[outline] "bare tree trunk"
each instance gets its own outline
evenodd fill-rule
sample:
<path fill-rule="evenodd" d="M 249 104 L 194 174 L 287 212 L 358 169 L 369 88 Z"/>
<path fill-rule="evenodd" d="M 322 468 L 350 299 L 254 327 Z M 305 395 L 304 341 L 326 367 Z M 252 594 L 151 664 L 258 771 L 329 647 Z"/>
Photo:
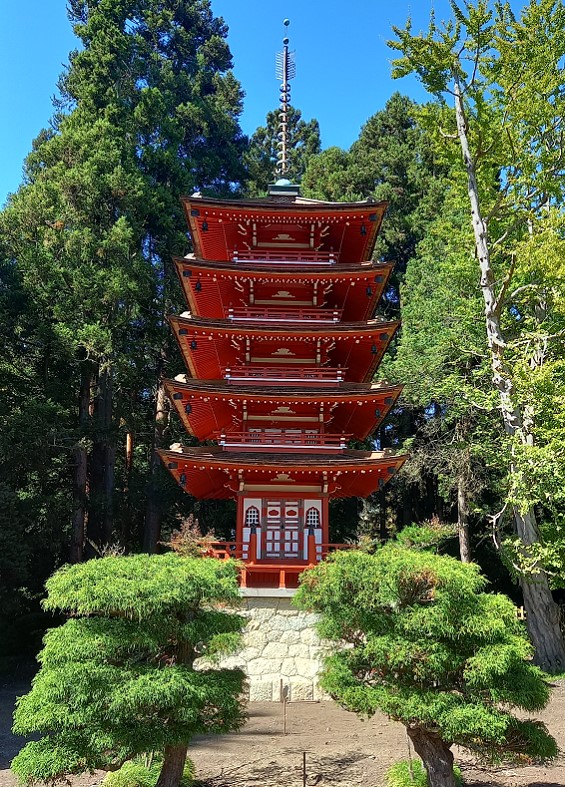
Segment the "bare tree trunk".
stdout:
<path fill-rule="evenodd" d="M 128 429 L 126 434 L 125 453 L 125 462 L 124 483 L 122 492 L 124 503 L 124 512 L 122 520 L 121 537 L 121 542 L 123 546 L 127 545 L 131 536 L 132 524 L 132 507 L 130 497 L 130 490 L 133 467 L 133 459 L 135 439 L 132 431 Z"/>
<path fill-rule="evenodd" d="M 457 492 L 458 533 L 460 554 L 461 562 L 466 563 L 471 562 L 471 554 L 468 517 L 468 510 L 465 489 L 465 481 L 463 475 L 459 475 L 458 479 Z"/>
<path fill-rule="evenodd" d="M 116 449 L 113 441 L 112 430 L 113 408 L 113 391 L 112 370 L 108 365 L 99 370 L 96 398 L 94 404 L 95 428 L 95 436 L 90 469 L 90 484 L 92 511 L 89 519 L 88 536 L 90 541 L 99 547 L 111 543 L 113 531 L 113 507 Z"/>
<path fill-rule="evenodd" d="M 480 284 L 484 300 L 487 338 L 493 374 L 493 384 L 499 393 L 501 410 L 505 431 L 510 437 L 517 436 L 526 444 L 531 444 L 534 438 L 524 425 L 521 411 L 517 403 L 513 382 L 505 368 L 504 359 L 505 342 L 500 323 L 501 294 L 497 299 L 495 277 L 491 263 L 487 229 L 480 206 L 474 161 L 470 151 L 467 133 L 467 125 L 459 77 L 455 73 L 454 78 L 457 128 L 464 162 L 468 178 L 468 194 L 470 202 L 476 253 L 480 268 L 481 276 Z M 536 662 L 549 672 L 561 671 L 565 666 L 565 648 L 558 622 L 558 612 L 543 567 L 539 566 L 538 572 L 533 576 L 521 576 L 521 585 L 524 592 L 524 603 L 529 621 L 528 628 L 536 654 Z M 518 534 L 526 546 L 540 541 L 534 512 L 532 508 L 522 513 L 514 506 L 514 520 Z M 509 472 L 515 472 L 512 461 Z"/>
<path fill-rule="evenodd" d="M 163 446 L 165 432 L 169 419 L 169 409 L 163 382 L 159 375 L 158 386 L 156 396 L 153 448 L 150 463 L 144 538 L 144 550 L 150 554 L 155 554 L 160 537 L 161 520 L 162 514 L 158 493 L 158 483 L 157 479 L 161 464 L 157 449 Z"/>
<path fill-rule="evenodd" d="M 89 420 L 90 394 L 92 379 L 92 369 L 89 361 L 83 361 L 81 365 L 81 378 L 78 408 L 78 415 L 79 427 L 81 434 L 79 439 L 73 448 L 72 454 L 73 466 L 73 498 L 72 531 L 70 555 L 70 563 L 79 563 L 83 558 L 84 541 L 87 522 L 87 449 L 83 441 Z"/>
<path fill-rule="evenodd" d="M 416 752 L 422 760 L 428 776 L 429 787 L 456 787 L 453 769 L 454 758 L 450 748 L 438 735 L 420 727 L 407 727 L 407 732 Z"/>
<path fill-rule="evenodd" d="M 183 774 L 183 770 L 186 762 L 187 752 L 188 748 L 186 744 L 182 744 L 175 746 L 169 746 L 165 747 L 164 760 L 162 768 L 157 782 L 155 787 L 178 787 Z"/>

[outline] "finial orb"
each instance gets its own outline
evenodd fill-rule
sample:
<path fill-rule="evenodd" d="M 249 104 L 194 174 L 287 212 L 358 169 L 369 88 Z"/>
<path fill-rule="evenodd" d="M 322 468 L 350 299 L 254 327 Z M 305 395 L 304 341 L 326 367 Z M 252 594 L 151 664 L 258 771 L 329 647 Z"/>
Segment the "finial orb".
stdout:
<path fill-rule="evenodd" d="M 283 20 L 283 25 L 287 27 L 290 25 L 290 20 L 287 18 Z"/>
<path fill-rule="evenodd" d="M 286 36 L 283 40 L 283 45 L 287 46 L 289 43 L 289 38 L 287 37 Z"/>

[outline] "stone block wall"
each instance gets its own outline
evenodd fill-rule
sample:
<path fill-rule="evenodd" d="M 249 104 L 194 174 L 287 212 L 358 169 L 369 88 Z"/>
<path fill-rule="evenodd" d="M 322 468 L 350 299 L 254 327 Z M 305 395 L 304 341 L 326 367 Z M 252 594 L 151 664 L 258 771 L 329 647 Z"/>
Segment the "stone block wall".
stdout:
<path fill-rule="evenodd" d="M 317 700 L 323 696 L 316 680 L 321 668 L 324 649 L 315 631 L 316 615 L 295 609 L 291 604 L 293 591 L 271 591 L 270 595 L 247 595 L 245 590 L 240 614 L 248 620 L 244 635 L 244 647 L 239 653 L 222 660 L 222 666 L 243 669 L 248 677 L 250 701 L 281 701 L 281 688 L 286 688 L 289 701 Z"/>

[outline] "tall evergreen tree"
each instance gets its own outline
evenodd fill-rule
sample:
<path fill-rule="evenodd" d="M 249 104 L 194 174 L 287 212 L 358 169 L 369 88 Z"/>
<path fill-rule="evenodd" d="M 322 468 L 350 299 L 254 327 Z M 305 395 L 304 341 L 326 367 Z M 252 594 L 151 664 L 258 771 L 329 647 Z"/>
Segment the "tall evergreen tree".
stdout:
<path fill-rule="evenodd" d="M 348 151 L 331 148 L 312 158 L 303 179 L 303 191 L 306 196 L 330 200 L 355 200 L 369 198 L 388 201 L 389 207 L 375 248 L 375 258 L 394 261 L 394 271 L 379 308 L 385 315 L 397 317 L 400 310 L 400 288 L 409 261 L 444 199 L 446 168 L 443 158 L 436 152 L 430 132 L 419 122 L 421 108 L 405 96 L 395 93 L 380 110 L 367 121 L 359 136 Z M 385 539 L 392 529 L 439 514 L 442 500 L 438 492 L 438 478 L 433 472 L 418 479 L 411 478 L 408 466 L 393 481 L 363 504 L 362 527 L 364 531 Z M 412 436 L 416 427 L 423 419 L 422 405 L 403 400 L 375 437 L 381 447 L 398 446 L 406 438 Z M 381 375 L 387 376 L 386 363 Z"/>
<path fill-rule="evenodd" d="M 265 195 L 268 185 L 277 179 L 277 164 L 280 139 L 279 134 L 279 117 L 282 110 L 278 109 L 268 113 L 265 126 L 259 127 L 250 138 L 248 149 L 245 154 L 244 160 L 248 173 L 248 181 L 246 191 L 247 196 L 258 197 Z M 307 122 L 302 119 L 301 111 L 289 105 L 287 112 L 288 144 L 288 170 L 285 176 L 294 183 L 300 182 L 311 158 L 320 152 L 320 133 L 318 121 L 314 119 Z"/>
<path fill-rule="evenodd" d="M 199 188 L 218 195 L 232 193 L 242 176 L 241 155 L 245 141 L 238 126 L 242 92 L 232 73 L 225 24 L 213 15 L 208 0 L 70 0 L 69 17 L 84 48 L 71 54 L 69 66 L 60 81 L 60 95 L 51 129 L 40 134 L 27 161 L 24 184 L 10 200 L 0 219 L 7 261 L 14 269 L 41 325 L 39 354 L 43 354 L 47 378 L 62 368 L 61 385 L 52 388 L 53 406 L 65 412 L 57 421 L 54 440 L 65 449 L 59 456 L 59 483 L 71 492 L 64 509 L 73 531 L 71 558 L 81 559 L 85 533 L 92 550 L 143 528 L 143 509 L 146 505 L 146 549 L 156 549 L 162 513 L 158 499 L 168 500 L 176 491 L 157 495 L 161 478 L 152 448 L 163 435 L 161 380 L 168 362 L 180 364 L 172 353 L 165 315 L 181 303 L 170 261 L 171 254 L 187 252 L 179 195 Z"/>

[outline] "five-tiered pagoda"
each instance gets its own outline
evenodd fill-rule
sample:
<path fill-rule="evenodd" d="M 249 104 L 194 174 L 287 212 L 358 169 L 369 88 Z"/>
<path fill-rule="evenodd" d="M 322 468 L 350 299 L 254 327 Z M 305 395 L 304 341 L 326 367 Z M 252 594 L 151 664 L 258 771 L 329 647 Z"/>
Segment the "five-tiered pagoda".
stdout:
<path fill-rule="evenodd" d="M 195 498 L 236 499 L 235 541 L 219 546 L 219 553 L 236 556 L 243 561 L 242 582 L 243 587 L 296 587 L 299 574 L 334 547 L 329 542 L 328 502 L 334 497 L 365 497 L 385 484 L 406 458 L 391 451 L 361 451 L 348 448 L 351 439 L 362 440 L 375 431 L 400 394 L 400 387 L 373 381 L 378 365 L 399 323 L 373 316 L 391 270 L 391 263 L 369 261 L 386 206 L 385 202 L 330 203 L 303 199 L 296 188 L 284 181 L 271 187 L 268 198 L 250 201 L 209 199 L 198 196 L 183 199 L 195 253 L 175 261 L 189 311 L 169 319 L 189 373 L 166 382 L 167 392 L 189 434 L 215 444 L 198 447 L 173 446 L 160 456 L 181 486 Z"/>

